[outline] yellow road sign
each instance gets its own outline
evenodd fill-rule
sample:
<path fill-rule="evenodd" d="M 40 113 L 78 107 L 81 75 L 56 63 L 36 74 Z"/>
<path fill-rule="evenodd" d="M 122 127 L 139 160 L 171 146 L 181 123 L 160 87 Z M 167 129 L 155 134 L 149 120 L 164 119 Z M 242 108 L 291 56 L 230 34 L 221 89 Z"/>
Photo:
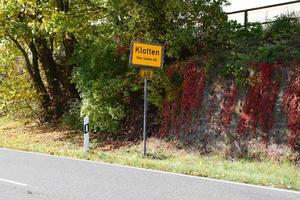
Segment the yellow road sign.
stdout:
<path fill-rule="evenodd" d="M 143 69 L 140 69 L 140 74 L 141 78 L 148 79 L 148 80 L 152 80 L 153 78 L 154 73 L 153 70 L 145 69 L 141 68 Z"/>
<path fill-rule="evenodd" d="M 163 64 L 163 54 L 164 54 L 163 50 L 164 50 L 162 45 L 156 44 L 151 44 L 133 41 L 131 44 L 130 59 L 130 64 L 134 65 L 151 67 L 156 68 L 162 68 Z"/>

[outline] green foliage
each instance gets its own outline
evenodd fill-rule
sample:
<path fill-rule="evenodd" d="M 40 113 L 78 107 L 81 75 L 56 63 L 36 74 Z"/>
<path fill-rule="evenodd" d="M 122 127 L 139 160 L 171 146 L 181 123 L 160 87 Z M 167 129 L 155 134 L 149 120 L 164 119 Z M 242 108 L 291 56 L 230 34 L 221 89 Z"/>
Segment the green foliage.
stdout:
<path fill-rule="evenodd" d="M 18 36 L 18 39 L 27 40 L 32 38 L 47 37 L 51 37 L 57 39 L 54 41 L 59 42 L 62 38 L 58 37 L 59 35 L 67 33 L 72 33 L 78 36 L 84 32 L 90 31 L 89 21 L 93 20 L 101 15 L 102 11 L 101 7 L 95 7 L 93 3 L 82 0 L 74 0 L 70 5 L 68 12 L 64 12 L 58 8 L 57 2 L 66 2 L 65 0 L 49 1 L 41 0 L 43 1 L 29 0 L 11 0 L 0 3 L 0 21 L 1 23 L 0 36 L 7 36 L 8 34 L 12 36 Z M 92 6 L 94 6 L 94 11 L 97 15 L 89 13 Z"/>
<path fill-rule="evenodd" d="M 29 81 L 28 74 L 24 73 L 23 66 L 24 64 L 21 58 L 16 56 L 18 54 L 12 54 L 13 50 L 12 48 L 9 52 L 8 49 L 12 47 L 7 46 L 4 48 L 0 49 L 0 58 L 1 56 L 0 65 L 0 115 L 10 115 L 14 117 L 20 117 L 29 119 L 36 118 L 40 119 L 39 112 L 38 95 L 33 89 Z"/>
<path fill-rule="evenodd" d="M 91 24 L 96 21 L 102 16 L 103 12 L 100 3 L 97 7 L 93 1 L 77 0 L 72 1 L 60 0 L 51 1 L 41 0 L 13 0 L 9 1 L 0 1 L 0 44 L 12 44 L 23 58 L 25 63 L 23 69 L 29 74 L 29 78 L 35 91 L 39 96 L 40 103 L 42 110 L 43 121 L 47 121 L 56 120 L 64 114 L 67 110 L 70 102 L 74 99 L 78 98 L 78 94 L 74 87 L 70 82 L 71 76 L 74 66 L 69 62 L 74 53 L 75 44 L 80 42 L 83 37 L 93 31 Z"/>
<path fill-rule="evenodd" d="M 210 62 L 206 69 L 209 75 L 220 75 L 227 78 L 231 78 L 235 79 L 238 85 L 245 88 L 249 83 L 249 78 L 250 66 L 258 63 L 281 64 L 287 64 L 300 56 L 300 51 L 297 46 L 300 42 L 300 22 L 292 16 L 281 16 L 273 23 L 267 25 L 255 24 L 249 24 L 245 27 L 233 21 L 224 24 L 218 33 L 218 40 L 213 42 L 218 48 L 211 52 Z M 208 39 L 208 45 L 209 43 L 212 38 Z"/>
<path fill-rule="evenodd" d="M 62 124 L 67 126 L 73 129 L 78 130 L 82 130 L 83 118 L 80 114 L 82 105 L 81 101 L 77 100 L 77 101 L 72 102 L 70 106 L 70 109 L 63 115 L 62 120 Z"/>
<path fill-rule="evenodd" d="M 128 90 L 126 89 L 129 80 L 126 78 L 127 66 L 117 55 L 114 44 L 103 43 L 100 39 L 93 41 L 86 41 L 84 46 L 79 47 L 74 61 L 78 64 L 78 66 L 73 75 L 73 80 L 76 84 L 79 91 L 83 99 L 81 111 L 82 116 L 86 115 L 90 116 L 93 125 L 96 130 L 103 131 L 109 131 L 116 132 L 119 128 L 119 123 L 123 118 L 125 114 L 124 108 L 122 103 L 124 96 Z"/>
<path fill-rule="evenodd" d="M 199 51 L 198 47 L 202 39 L 210 35 L 215 35 L 218 29 L 219 25 L 226 21 L 225 13 L 222 12 L 220 5 L 226 2 L 225 0 L 212 1 L 202 0 L 193 1 L 175 0 L 159 0 L 151 1 L 129 0 L 115 0 L 107 2 L 107 20 L 114 32 L 114 33 L 118 35 L 123 43 L 128 44 L 128 41 L 135 39 L 136 40 L 143 40 L 153 42 L 158 42 L 166 44 L 166 56 L 178 59 L 184 58 Z"/>
<path fill-rule="evenodd" d="M 104 15 L 90 24 L 89 31 L 78 46 L 73 61 L 78 66 L 73 74 L 73 80 L 81 94 L 82 102 L 81 115 L 89 115 L 94 125 L 94 130 L 110 132 L 118 132 L 126 115 L 142 107 L 143 84 L 138 75 L 138 69 L 135 67 L 128 66 L 129 50 L 130 40 L 140 40 L 152 42 L 159 42 L 165 44 L 166 50 L 165 67 L 175 59 L 182 59 L 200 51 L 198 45 L 203 37 L 216 33 L 218 25 L 225 21 L 225 15 L 221 10 L 220 5 L 226 1 L 210 1 L 200 0 L 196 1 L 172 0 L 159 0 L 151 1 L 129 0 L 113 0 L 100 3 L 103 1 L 95 1 L 95 4 L 101 6 L 104 11 Z M 166 93 L 174 87 L 163 70 L 155 71 L 154 80 L 149 83 L 149 100 L 151 104 L 160 109 Z"/>
<path fill-rule="evenodd" d="M 263 37 L 263 45 L 258 48 L 254 55 L 257 59 L 259 61 L 270 63 L 274 63 L 287 64 L 300 56 L 299 43 L 300 45 L 300 35 L 299 37 L 300 29 L 300 24 L 293 14 L 290 16 L 282 16 L 277 19 L 276 22 L 270 25 L 265 29 Z"/>
<path fill-rule="evenodd" d="M 168 93 L 173 89 L 172 86 L 173 85 L 164 71 L 155 71 L 154 77 L 155 77 L 153 81 L 150 81 L 149 87 L 148 89 L 149 93 L 148 100 L 151 104 L 155 105 L 157 108 L 161 109 L 163 104 L 164 98 L 167 92 Z"/>

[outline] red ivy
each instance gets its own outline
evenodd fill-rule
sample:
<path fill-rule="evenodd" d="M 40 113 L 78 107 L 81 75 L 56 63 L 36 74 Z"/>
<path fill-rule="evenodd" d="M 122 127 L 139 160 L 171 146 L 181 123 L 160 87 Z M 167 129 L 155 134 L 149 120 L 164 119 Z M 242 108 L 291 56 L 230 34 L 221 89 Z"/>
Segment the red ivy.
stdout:
<path fill-rule="evenodd" d="M 288 117 L 288 127 L 291 132 L 291 134 L 289 137 L 289 143 L 291 147 L 295 148 L 296 146 L 297 140 L 300 136 L 300 73 L 298 73 L 295 78 L 291 81 L 285 92 L 284 97 L 284 108 L 287 113 Z"/>
<path fill-rule="evenodd" d="M 178 130 L 179 124 L 178 125 L 177 111 L 179 108 L 178 100 L 180 100 L 179 92 L 176 92 L 175 100 L 174 100 L 171 102 L 167 101 L 167 100 L 164 102 L 161 117 L 161 123 L 159 133 L 160 136 L 163 137 L 173 133 L 177 131 L 175 130 Z"/>
<path fill-rule="evenodd" d="M 229 87 L 225 88 L 225 92 L 223 101 L 221 105 L 221 109 L 220 116 L 221 123 L 224 128 L 227 128 L 231 121 L 232 115 L 234 111 L 235 104 L 238 92 L 236 85 L 234 82 L 232 82 Z"/>
<path fill-rule="evenodd" d="M 253 85 L 251 86 L 242 109 L 240 121 L 237 129 L 238 133 L 243 134 L 248 128 L 252 129 L 254 133 L 256 133 L 256 129 L 259 125 L 264 133 L 263 138 L 266 145 L 268 141 L 268 133 L 273 125 L 273 109 L 276 101 L 276 97 L 279 89 L 279 80 L 272 80 L 274 65 L 268 64 L 259 64 L 256 68 L 257 72 L 257 76 L 255 80 Z"/>
<path fill-rule="evenodd" d="M 160 136 L 166 136 L 171 134 L 176 135 L 179 133 L 191 133 L 194 126 L 192 126 L 193 118 L 197 117 L 197 113 L 200 109 L 203 99 L 203 95 L 205 88 L 205 72 L 196 64 L 192 63 L 185 66 L 176 66 L 170 67 L 167 73 L 169 77 L 173 76 L 175 72 L 180 74 L 183 78 L 183 82 L 181 87 L 173 91 L 173 101 L 165 101 L 163 105 L 160 132 Z M 261 129 L 263 133 L 262 138 L 267 146 L 269 139 L 268 134 L 274 123 L 273 115 L 273 111 L 279 89 L 279 80 L 273 80 L 273 71 L 283 66 L 280 65 L 262 64 L 257 65 L 255 68 L 257 76 L 253 79 L 253 83 L 250 87 L 240 113 L 240 120 L 237 127 L 238 134 L 244 134 L 247 130 L 251 130 L 255 135 L 257 127 Z M 284 108 L 288 115 L 288 127 L 291 132 L 289 139 L 289 145 L 295 149 L 297 141 L 300 137 L 300 74 L 299 72 L 290 83 L 285 92 L 284 97 Z M 233 83 L 225 89 L 224 99 L 221 105 L 220 122 L 222 129 L 226 128 L 230 124 L 238 92 L 236 85 Z"/>
<path fill-rule="evenodd" d="M 181 75 L 183 78 L 182 88 L 178 89 L 174 96 L 174 100 L 171 102 L 165 101 L 162 112 L 162 120 L 160 130 L 160 135 L 165 136 L 168 134 L 177 134 L 181 131 L 184 133 L 188 133 L 192 132 L 192 124 L 193 118 L 196 113 L 199 109 L 201 105 L 203 98 L 203 94 L 205 87 L 205 74 L 203 70 L 199 68 L 198 64 L 192 63 L 187 65 L 186 65 Z M 170 71 L 166 74 L 173 75 Z"/>

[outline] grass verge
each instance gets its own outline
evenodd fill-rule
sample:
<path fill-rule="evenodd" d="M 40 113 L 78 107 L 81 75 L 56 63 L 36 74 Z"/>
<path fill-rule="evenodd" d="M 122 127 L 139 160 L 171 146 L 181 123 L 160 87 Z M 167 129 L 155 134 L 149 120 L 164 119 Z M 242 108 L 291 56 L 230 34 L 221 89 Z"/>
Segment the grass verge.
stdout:
<path fill-rule="evenodd" d="M 82 134 L 78 134 L 62 129 L 43 127 L 32 125 L 25 126 L 23 123 L 10 120 L 6 118 L 0 118 L 0 147 L 20 150 L 31 151 L 69 157 L 119 164 L 178 173 L 240 182 L 287 189 L 300 190 L 300 168 L 289 162 L 261 161 L 240 160 L 234 161 L 227 160 L 220 156 L 216 155 L 204 156 L 196 153 L 177 149 L 174 144 L 165 142 L 158 139 L 150 139 L 148 143 L 148 155 L 146 158 L 141 155 L 142 149 L 142 144 L 129 144 L 97 146 L 95 141 L 91 143 L 92 149 L 88 154 L 83 153 L 82 146 L 83 139 Z M 113 147 L 120 146 L 117 148 Z"/>

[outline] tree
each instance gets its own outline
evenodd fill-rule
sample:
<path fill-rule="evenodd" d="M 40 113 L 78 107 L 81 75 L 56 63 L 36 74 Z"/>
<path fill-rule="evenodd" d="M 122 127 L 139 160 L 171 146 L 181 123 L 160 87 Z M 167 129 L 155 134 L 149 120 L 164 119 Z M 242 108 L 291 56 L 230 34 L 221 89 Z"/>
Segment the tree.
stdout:
<path fill-rule="evenodd" d="M 84 30 L 89 14 L 91 6 L 93 5 L 91 1 L 78 0 L 72 1 L 73 7 L 68 0 L 2 0 L 0 6 L 0 39 L 3 44 L 10 43 L 16 47 L 25 60 L 25 66 L 31 80 L 33 87 L 40 96 L 40 105 L 44 114 L 44 120 L 48 121 L 59 118 L 67 109 L 71 100 L 78 97 L 78 93 L 70 80 L 74 66 L 70 60 L 74 52 L 74 48 L 77 42 L 77 35 Z M 87 17 L 81 15 L 84 10 Z"/>
<path fill-rule="evenodd" d="M 140 0 L 111 0 L 102 5 L 99 0 L 97 5 L 102 6 L 105 14 L 93 23 L 93 29 L 77 47 L 75 59 L 77 66 L 74 74 L 73 79 L 83 99 L 83 106 L 81 110 L 83 114 L 88 114 L 93 120 L 97 130 L 111 132 L 115 132 L 123 128 L 122 132 L 130 132 L 135 134 L 139 133 L 141 127 L 142 111 L 142 84 L 138 74 L 138 69 L 128 65 L 129 49 L 131 40 L 142 40 L 150 42 L 162 43 L 166 46 L 165 68 L 174 61 L 197 55 L 203 54 L 206 48 L 203 44 L 207 37 L 212 37 L 216 35 L 221 25 L 227 20 L 224 12 L 222 12 L 221 6 L 225 1 L 221 0 L 217 1 L 197 0 L 148 0 L 144 1 Z M 161 100 L 168 83 L 166 75 L 163 71 L 157 71 L 155 77 L 150 86 L 150 99 L 152 106 L 150 106 L 150 115 L 158 116 L 158 107 L 161 107 Z"/>
<path fill-rule="evenodd" d="M 30 77 L 32 85 L 39 95 L 40 103 L 46 121 L 59 118 L 69 107 L 71 100 L 78 97 L 78 93 L 70 78 L 74 68 L 76 68 L 73 80 L 79 90 L 83 103 L 83 108 L 92 108 L 97 113 L 107 117 L 94 118 L 119 123 L 125 115 L 135 110 L 136 106 L 129 99 L 136 99 L 137 106 L 142 99 L 140 95 L 142 91 L 138 81 L 137 70 L 128 65 L 129 44 L 131 40 L 143 40 L 162 43 L 166 46 L 165 66 L 179 59 L 184 59 L 190 56 L 196 56 L 206 51 L 206 47 L 202 44 L 207 38 L 215 36 L 226 17 L 220 6 L 227 0 L 115 0 L 108 1 L 102 0 L 2 0 L 0 6 L 0 39 L 3 44 L 13 44 L 24 58 L 26 70 Z M 157 87 L 153 93 L 155 105 L 159 106 L 158 97 L 163 95 L 165 89 Z M 162 78 L 157 78 L 153 85 L 159 86 Z M 111 91 L 106 88 L 112 86 Z"/>

